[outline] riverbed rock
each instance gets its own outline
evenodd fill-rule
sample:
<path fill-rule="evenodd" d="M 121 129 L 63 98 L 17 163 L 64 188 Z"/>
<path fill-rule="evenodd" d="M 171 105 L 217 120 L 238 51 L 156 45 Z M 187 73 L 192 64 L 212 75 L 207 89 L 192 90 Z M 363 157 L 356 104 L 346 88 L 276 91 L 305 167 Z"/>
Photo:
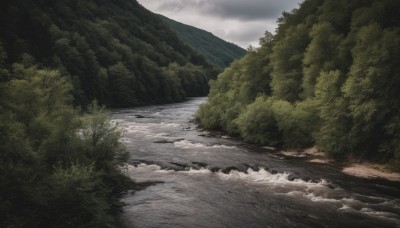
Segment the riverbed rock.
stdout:
<path fill-rule="evenodd" d="M 205 168 L 208 166 L 206 163 L 202 162 L 193 162 L 191 163 L 200 167 Z"/>
<path fill-rule="evenodd" d="M 174 143 L 174 141 L 172 140 L 158 140 L 160 141 L 156 141 L 152 143 L 166 144 L 170 143 Z"/>
<path fill-rule="evenodd" d="M 186 164 L 179 163 L 173 162 L 168 162 L 171 164 L 177 167 L 179 168 L 177 168 L 173 167 L 174 170 L 177 171 L 184 171 L 189 169 L 190 167 Z"/>
<path fill-rule="evenodd" d="M 221 171 L 226 174 L 228 174 L 233 170 L 240 170 L 236 167 L 232 166 L 224 168 L 221 170 Z"/>
<path fill-rule="evenodd" d="M 301 179 L 299 175 L 295 174 L 290 174 L 287 179 L 290 181 L 294 181 L 296 179 Z"/>
<path fill-rule="evenodd" d="M 152 143 L 154 143 L 165 144 L 178 142 L 183 140 L 185 139 L 179 138 L 181 139 L 166 140 L 159 140 Z"/>
<path fill-rule="evenodd" d="M 210 171 L 216 173 L 214 172 L 218 172 L 222 169 L 219 167 L 217 167 L 213 166 L 215 167 L 210 167 Z"/>
<path fill-rule="evenodd" d="M 260 170 L 258 166 L 259 165 L 252 165 L 244 164 L 242 165 L 246 166 L 247 170 L 250 169 L 251 169 L 256 172 L 258 172 Z"/>

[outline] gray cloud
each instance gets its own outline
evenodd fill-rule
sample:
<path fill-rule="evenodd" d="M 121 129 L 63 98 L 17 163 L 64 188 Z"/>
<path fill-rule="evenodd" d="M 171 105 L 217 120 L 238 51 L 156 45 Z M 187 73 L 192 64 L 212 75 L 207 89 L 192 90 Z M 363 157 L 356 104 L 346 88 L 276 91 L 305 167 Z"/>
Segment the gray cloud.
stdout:
<path fill-rule="evenodd" d="M 245 20 L 255 20 L 276 18 L 280 16 L 282 12 L 290 10 L 297 6 L 298 0 L 283 0 L 279 1 L 267 0 L 246 0 L 248 1 L 240 0 L 164 0 L 159 3 L 157 10 L 176 12 L 179 12 L 184 10 L 193 9 L 197 10 L 202 13 L 222 18 L 233 18 Z M 144 2 L 149 2 L 149 0 L 141 0 Z"/>
<path fill-rule="evenodd" d="M 180 22 L 206 30 L 223 39 L 237 44 L 245 48 L 249 45 L 257 46 L 259 38 L 264 34 L 265 30 L 274 32 L 276 25 L 276 19 L 280 16 L 283 11 L 289 11 L 297 7 L 302 0 L 137 0 L 144 6 L 153 12 L 158 13 Z"/>
<path fill-rule="evenodd" d="M 243 20 L 254 20 L 278 18 L 283 11 L 288 11 L 292 9 L 297 6 L 298 0 L 283 0 L 279 1 L 257 0 L 246 1 L 240 0 L 206 0 L 210 3 L 207 9 L 203 12 L 222 18 L 235 18 Z"/>

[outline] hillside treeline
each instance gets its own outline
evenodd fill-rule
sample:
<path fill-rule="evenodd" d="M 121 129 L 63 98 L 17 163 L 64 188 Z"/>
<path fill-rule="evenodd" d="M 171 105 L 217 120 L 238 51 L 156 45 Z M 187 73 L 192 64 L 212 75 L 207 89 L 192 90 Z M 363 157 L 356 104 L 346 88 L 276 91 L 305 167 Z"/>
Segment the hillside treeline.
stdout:
<path fill-rule="evenodd" d="M 299 149 L 315 145 L 321 150 L 337 158 L 359 157 L 390 164 L 392 168 L 400 169 L 400 16 L 400 2 L 396 0 L 366 1 L 362 0 L 342 1 L 332 0 L 306 0 L 298 8 L 290 12 L 284 12 L 279 21 L 275 36 L 268 32 L 260 40 L 261 48 L 249 50 L 245 57 L 235 62 L 220 75 L 217 80 L 211 82 L 211 89 L 208 102 L 202 106 L 198 113 L 198 119 L 203 127 L 223 130 L 242 137 L 250 142 L 293 149 Z"/>
<path fill-rule="evenodd" d="M 211 33 L 191 26 L 187 25 L 181 23 L 160 15 L 161 19 L 168 25 L 177 33 L 178 37 L 182 39 L 183 42 L 204 56 L 206 60 L 221 69 L 228 67 L 233 61 L 239 59 L 245 55 L 246 51 L 242 48 L 232 43 L 227 42 L 215 36 Z"/>
<path fill-rule="evenodd" d="M 123 174 L 120 167 L 127 160 L 127 153 L 120 140 L 121 134 L 112 123 L 109 115 L 101 106 L 91 102 L 96 99 L 99 103 L 114 107 L 181 101 L 187 96 L 205 95 L 208 91 L 207 82 L 216 72 L 201 56 L 183 44 L 169 28 L 155 15 L 141 7 L 136 1 L 70 0 L 43 1 L 0 0 L 0 227 L 117 227 L 116 217 L 122 206 L 118 198 L 124 190 L 134 187 L 131 180 Z"/>
<path fill-rule="evenodd" d="M 156 15 L 145 9 L 135 1 L 118 0 L 114 1 L 94 0 L 58 0 L 52 1 L 36 0 L 32 1 L 16 0 L 5 0 L 0 2 L 0 43 L 8 56 L 6 60 L 7 68 L 11 70 L 11 64 L 17 62 L 29 66 L 35 65 L 57 70 L 71 82 L 73 86 L 74 105 L 87 106 L 95 98 L 99 103 L 114 107 L 124 107 L 138 105 L 182 101 L 188 96 L 205 96 L 208 92 L 208 80 L 216 76 L 217 72 L 205 61 L 204 57 L 194 51 L 177 38 L 176 34 Z M 3 76 L 0 80 L 9 80 Z"/>

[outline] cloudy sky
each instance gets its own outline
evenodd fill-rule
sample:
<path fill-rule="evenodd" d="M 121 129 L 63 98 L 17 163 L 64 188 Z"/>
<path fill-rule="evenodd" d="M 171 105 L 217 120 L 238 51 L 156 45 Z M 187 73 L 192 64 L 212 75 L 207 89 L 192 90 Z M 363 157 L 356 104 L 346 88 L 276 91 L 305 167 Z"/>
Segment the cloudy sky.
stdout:
<path fill-rule="evenodd" d="M 297 7 L 302 0 L 137 0 L 146 8 L 156 13 L 161 14 L 177 21 L 206 30 L 223 39 L 234 43 L 244 48 L 248 47 L 249 45 L 258 46 L 258 39 L 263 35 L 266 30 L 274 33 L 276 26 L 276 21 L 283 11 L 289 11 Z"/>

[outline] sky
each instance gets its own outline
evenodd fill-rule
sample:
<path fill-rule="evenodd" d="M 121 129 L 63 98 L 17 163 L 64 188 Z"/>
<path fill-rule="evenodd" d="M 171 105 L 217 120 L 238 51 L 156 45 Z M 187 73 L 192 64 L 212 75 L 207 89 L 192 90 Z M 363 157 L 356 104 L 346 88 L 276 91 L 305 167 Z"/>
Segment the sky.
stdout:
<path fill-rule="evenodd" d="M 277 26 L 276 21 L 281 15 L 283 11 L 290 11 L 295 8 L 298 8 L 298 4 L 303 0 L 138 0 L 144 7 L 155 13 L 163 15 L 177 21 L 208 31 L 225 40 L 236 44 L 246 49 L 250 45 L 257 47 L 259 38 L 263 36 L 264 32 L 267 30 L 273 33 Z"/>

